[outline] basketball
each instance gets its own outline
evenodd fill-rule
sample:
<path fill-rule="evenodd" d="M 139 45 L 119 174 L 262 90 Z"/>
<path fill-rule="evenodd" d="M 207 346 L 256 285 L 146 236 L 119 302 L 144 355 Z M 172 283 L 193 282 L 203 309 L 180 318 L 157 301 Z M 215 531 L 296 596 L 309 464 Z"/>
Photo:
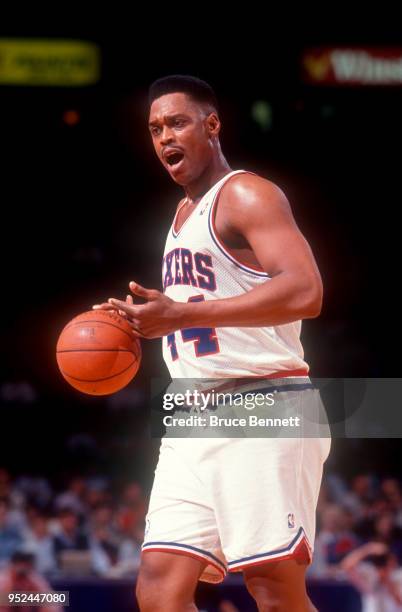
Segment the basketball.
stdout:
<path fill-rule="evenodd" d="M 61 374 L 70 385 L 84 393 L 92 395 L 107 395 L 118 391 L 127 385 L 137 373 L 141 360 L 141 346 L 139 340 L 133 336 L 132 329 L 126 320 L 113 311 L 99 310 L 92 310 L 81 314 L 70 321 L 63 329 L 58 340 L 56 350 L 56 358 Z"/>

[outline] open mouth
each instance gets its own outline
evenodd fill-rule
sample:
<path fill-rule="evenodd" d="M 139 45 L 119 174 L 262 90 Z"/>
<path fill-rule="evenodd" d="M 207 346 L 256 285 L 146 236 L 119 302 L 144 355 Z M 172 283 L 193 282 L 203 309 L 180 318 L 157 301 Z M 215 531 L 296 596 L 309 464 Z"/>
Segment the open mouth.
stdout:
<path fill-rule="evenodd" d="M 184 158 L 184 154 L 182 152 L 178 151 L 173 151 L 166 154 L 165 157 L 167 164 L 171 167 L 178 165 L 183 159 Z"/>

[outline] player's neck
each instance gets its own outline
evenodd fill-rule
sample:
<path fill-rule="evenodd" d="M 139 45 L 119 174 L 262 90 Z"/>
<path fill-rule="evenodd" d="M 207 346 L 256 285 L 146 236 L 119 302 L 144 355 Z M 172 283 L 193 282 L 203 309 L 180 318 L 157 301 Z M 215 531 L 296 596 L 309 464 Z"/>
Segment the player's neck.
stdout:
<path fill-rule="evenodd" d="M 203 173 L 194 181 L 184 187 L 186 199 L 190 202 L 196 202 L 214 185 L 227 174 L 232 171 L 226 159 L 222 156 L 216 160 L 216 162 L 207 167 L 204 173 Z"/>

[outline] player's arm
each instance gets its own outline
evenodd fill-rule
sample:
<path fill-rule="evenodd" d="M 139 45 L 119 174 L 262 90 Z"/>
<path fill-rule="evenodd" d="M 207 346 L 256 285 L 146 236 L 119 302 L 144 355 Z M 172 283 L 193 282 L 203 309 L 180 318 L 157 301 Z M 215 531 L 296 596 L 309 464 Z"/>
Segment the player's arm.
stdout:
<path fill-rule="evenodd" d="M 339 569 L 340 569 L 347 573 L 349 579 L 361 593 L 368 593 L 373 592 L 375 585 L 375 570 L 369 566 L 368 568 L 360 565 L 369 555 L 382 555 L 388 552 L 388 548 L 384 543 L 378 542 L 369 542 L 353 550 L 343 558 L 339 565 Z"/>
<path fill-rule="evenodd" d="M 227 226 L 223 228 L 243 238 L 251 248 L 260 264 L 270 277 L 266 282 L 246 293 L 230 298 L 183 303 L 173 301 L 159 291 L 142 287 L 136 283 L 130 283 L 130 289 L 136 295 L 147 300 L 145 304 L 129 304 L 112 298 L 107 302 L 94 308 L 121 309 L 126 313 L 137 335 L 146 338 L 160 337 L 179 329 L 194 327 L 221 327 L 230 326 L 257 327 L 284 324 L 299 319 L 319 316 L 322 300 L 322 285 L 320 276 L 310 248 L 295 223 L 288 202 L 279 188 L 262 178 L 254 175 L 240 175 L 237 180 L 233 179 L 224 186 L 219 203 L 218 213 Z"/>
<path fill-rule="evenodd" d="M 300 319 L 317 317 L 320 312 L 322 301 L 322 282 L 311 249 L 295 223 L 288 201 L 282 191 L 275 185 L 259 176 L 248 174 L 239 176 L 237 181 L 233 179 L 223 187 L 217 214 L 226 225 L 222 227 L 232 234 L 242 236 L 247 242 L 262 267 L 270 277 L 266 282 L 250 291 L 237 296 L 223 299 L 186 303 L 181 305 L 181 314 L 180 327 L 268 326 L 288 323 Z"/>
<path fill-rule="evenodd" d="M 348 571 L 354 568 L 367 557 L 371 555 L 385 555 L 388 551 L 388 546 L 381 542 L 369 542 L 355 549 L 346 555 L 341 561 L 339 566 L 341 570 Z"/>

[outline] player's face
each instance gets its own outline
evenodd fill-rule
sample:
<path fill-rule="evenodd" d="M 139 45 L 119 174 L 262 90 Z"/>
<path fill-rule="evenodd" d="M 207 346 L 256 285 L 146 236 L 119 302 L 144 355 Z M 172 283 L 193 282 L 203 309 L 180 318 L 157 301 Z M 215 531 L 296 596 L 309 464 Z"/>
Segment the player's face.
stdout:
<path fill-rule="evenodd" d="M 149 126 L 155 150 L 161 162 L 175 182 L 183 186 L 198 178 L 211 161 L 213 151 L 212 140 L 214 136 L 214 119 L 208 114 L 202 106 L 198 104 L 185 94 L 181 93 L 172 93 L 160 97 L 153 102 L 150 109 Z"/>

